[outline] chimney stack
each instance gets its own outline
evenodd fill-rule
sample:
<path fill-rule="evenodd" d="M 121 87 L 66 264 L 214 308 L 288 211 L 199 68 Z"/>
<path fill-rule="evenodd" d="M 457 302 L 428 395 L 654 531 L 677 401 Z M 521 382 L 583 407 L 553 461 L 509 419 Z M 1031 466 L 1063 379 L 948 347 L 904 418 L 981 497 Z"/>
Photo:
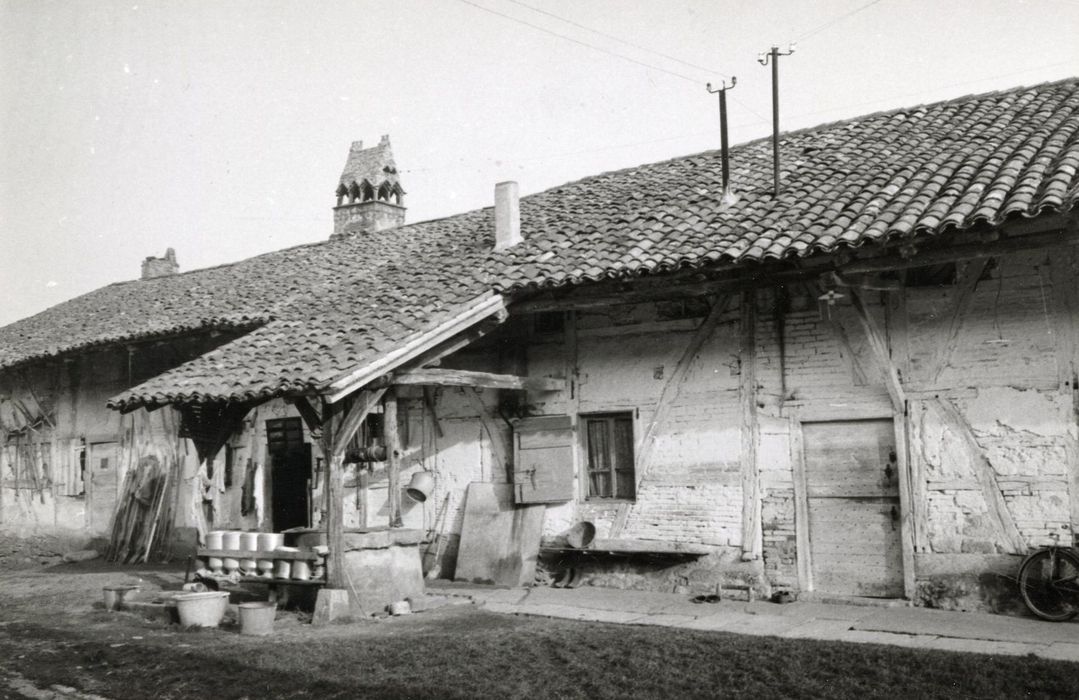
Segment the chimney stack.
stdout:
<path fill-rule="evenodd" d="M 174 249 L 170 247 L 166 251 L 165 255 L 161 257 L 148 256 L 142 263 L 141 272 L 141 279 L 145 280 L 160 277 L 174 275 L 178 273 L 178 264 L 176 260 Z"/>
<path fill-rule="evenodd" d="M 523 240 L 520 232 L 519 192 L 518 183 L 514 181 L 508 181 L 495 184 L 495 250 L 500 250 L 514 246 Z"/>
<path fill-rule="evenodd" d="M 376 146 L 364 149 L 362 141 L 353 142 L 335 193 L 336 203 L 334 210 L 334 232 L 331 238 L 354 234 L 371 233 L 402 226 L 405 220 L 404 191 L 401 186 L 388 135 L 383 135 Z"/>

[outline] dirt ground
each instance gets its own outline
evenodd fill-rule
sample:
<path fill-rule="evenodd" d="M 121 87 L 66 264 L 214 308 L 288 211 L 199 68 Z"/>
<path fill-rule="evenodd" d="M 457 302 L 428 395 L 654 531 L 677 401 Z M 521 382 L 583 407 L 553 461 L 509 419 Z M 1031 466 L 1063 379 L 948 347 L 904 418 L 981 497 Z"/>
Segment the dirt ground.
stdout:
<path fill-rule="evenodd" d="M 413 615 L 315 628 L 304 614 L 279 610 L 272 637 L 241 636 L 234 622 L 213 630 L 193 630 L 126 612 L 106 612 L 102 604 L 102 586 L 138 582 L 147 598 L 160 589 L 178 589 L 184 571 L 174 566 L 116 567 L 93 561 L 38 569 L 0 573 L 0 698 L 107 700 L 193 698 L 350 698 L 359 697 L 472 698 L 770 697 L 855 698 L 892 697 L 1076 697 L 1079 687 L 1074 664 L 1035 658 L 1000 657 L 662 628 L 617 625 L 494 614 L 467 602 Z"/>

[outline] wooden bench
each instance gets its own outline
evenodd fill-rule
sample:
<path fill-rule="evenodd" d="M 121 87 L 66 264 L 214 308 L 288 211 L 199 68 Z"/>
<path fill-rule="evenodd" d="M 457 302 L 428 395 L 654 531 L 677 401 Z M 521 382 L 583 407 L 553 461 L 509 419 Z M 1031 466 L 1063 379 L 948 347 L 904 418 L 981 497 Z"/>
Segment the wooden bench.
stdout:
<path fill-rule="evenodd" d="M 199 548 L 189 562 L 188 570 L 185 574 L 185 583 L 189 579 L 192 562 L 198 562 L 197 568 L 208 568 L 208 558 L 247 560 L 275 560 L 306 561 L 311 563 L 313 567 L 321 567 L 323 572 L 322 576 L 305 580 L 290 578 L 282 578 L 244 575 L 239 578 L 239 583 L 254 583 L 267 585 L 269 590 L 269 601 L 284 604 L 288 595 L 278 587 L 283 586 L 325 586 L 327 581 L 327 555 L 321 555 L 313 551 L 281 552 L 226 550 Z"/>

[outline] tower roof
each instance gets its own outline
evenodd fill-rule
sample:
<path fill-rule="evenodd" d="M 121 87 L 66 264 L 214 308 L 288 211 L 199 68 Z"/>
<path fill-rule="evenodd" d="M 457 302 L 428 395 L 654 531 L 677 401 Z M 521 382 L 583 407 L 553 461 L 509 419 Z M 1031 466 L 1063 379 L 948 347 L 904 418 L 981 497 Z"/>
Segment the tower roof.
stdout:
<path fill-rule="evenodd" d="M 399 185 L 398 175 L 388 135 L 383 135 L 376 146 L 364 149 L 362 140 L 353 142 L 344 168 L 340 178 L 340 184 L 349 187 L 354 182 L 361 186 L 366 181 L 376 189 L 385 182 L 395 185 Z"/>

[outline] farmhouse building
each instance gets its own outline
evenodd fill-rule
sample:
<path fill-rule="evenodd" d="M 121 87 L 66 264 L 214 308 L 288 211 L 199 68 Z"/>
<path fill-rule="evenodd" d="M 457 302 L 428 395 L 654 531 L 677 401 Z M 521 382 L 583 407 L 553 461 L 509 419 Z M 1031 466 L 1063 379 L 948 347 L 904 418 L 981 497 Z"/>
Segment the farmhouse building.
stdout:
<path fill-rule="evenodd" d="M 387 528 L 432 533 L 427 567 L 473 579 L 463 553 L 483 547 L 580 584 L 704 593 L 727 588 L 905 599 L 942 608 L 998 608 L 1022 553 L 1057 536 L 1070 543 L 1079 520 L 1079 78 L 881 113 L 781 135 L 782 191 L 774 193 L 770 140 L 747 143 L 730 151 L 733 197 L 724 198 L 720 152 L 708 152 L 591 177 L 518 199 L 514 183 L 498 185 L 495 207 L 406 225 L 403 191 L 387 138 L 371 149 L 355 143 L 334 192 L 334 230 L 313 243 L 209 269 L 177 273 L 172 252 L 140 280 L 113 284 L 0 329 L 0 529 L 11 537 L 45 532 L 108 540 L 112 557 L 137 560 L 190 550 L 212 529 L 327 531 L 331 586 L 340 586 L 342 533 Z M 474 545 L 465 520 L 475 487 L 527 528 L 536 526 L 536 545 L 523 545 L 520 533 L 489 532 Z M 416 473 L 434 477 L 421 502 L 402 494 Z"/>

